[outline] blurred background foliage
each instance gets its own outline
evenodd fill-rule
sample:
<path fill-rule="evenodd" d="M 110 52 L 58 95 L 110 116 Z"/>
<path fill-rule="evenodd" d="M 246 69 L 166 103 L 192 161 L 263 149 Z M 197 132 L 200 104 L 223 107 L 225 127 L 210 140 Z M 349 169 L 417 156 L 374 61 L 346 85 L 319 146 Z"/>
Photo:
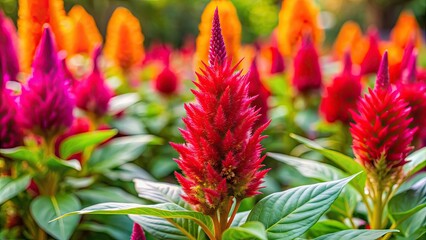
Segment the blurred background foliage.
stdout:
<path fill-rule="evenodd" d="M 209 0 L 65 0 L 65 8 L 68 12 L 74 4 L 81 4 L 94 17 L 101 32 L 105 36 L 107 23 L 114 9 L 119 6 L 123 6 L 129 9 L 140 20 L 145 38 L 145 47 L 155 42 L 167 42 L 179 48 L 188 38 L 193 38 L 197 36 L 201 13 Z M 321 9 L 321 19 L 326 32 L 326 45 L 332 43 L 343 23 L 348 20 L 355 20 L 365 31 L 369 25 L 374 25 L 384 32 L 380 33 L 386 38 L 389 31 L 395 23 L 400 12 L 404 9 L 410 9 L 415 15 L 422 29 L 426 30 L 426 0 L 317 0 Z M 242 43 L 251 43 L 260 38 L 269 36 L 278 23 L 278 14 L 282 0 L 232 0 L 237 9 L 239 17 L 243 27 Z M 0 0 L 0 6 L 6 14 L 16 21 L 17 17 L 18 0 Z"/>

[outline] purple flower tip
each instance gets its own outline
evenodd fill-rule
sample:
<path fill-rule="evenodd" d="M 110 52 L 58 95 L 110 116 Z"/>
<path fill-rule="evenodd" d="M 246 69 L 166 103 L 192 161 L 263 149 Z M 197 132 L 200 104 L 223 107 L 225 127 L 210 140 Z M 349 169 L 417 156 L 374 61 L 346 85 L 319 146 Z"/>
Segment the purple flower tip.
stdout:
<path fill-rule="evenodd" d="M 33 64 L 33 70 L 38 70 L 45 74 L 58 69 L 58 58 L 57 53 L 56 46 L 53 33 L 49 25 L 50 24 L 43 24 L 43 31 L 41 39 L 35 53 Z"/>
<path fill-rule="evenodd" d="M 144 232 L 142 228 L 139 224 L 135 223 L 134 222 L 131 238 L 130 240 L 146 240 L 146 238 L 144 234 Z"/>
<path fill-rule="evenodd" d="M 2 80 L 0 80 L 0 89 L 6 81 L 10 80 L 17 81 L 17 76 L 20 70 L 19 66 L 19 62 L 17 54 L 17 47 L 16 45 L 17 41 L 16 30 L 14 25 L 12 21 L 4 15 L 0 8 L 0 65 L 2 69 L 1 74 L 2 72 Z"/>
<path fill-rule="evenodd" d="M 99 67 L 98 62 L 100 57 L 102 53 L 102 46 L 103 45 L 99 44 L 95 47 L 93 54 L 93 62 L 94 66 L 93 67 L 93 71 L 99 71 Z"/>
<path fill-rule="evenodd" d="M 387 50 L 386 50 L 383 55 L 380 65 L 377 75 L 377 81 L 376 79 L 375 89 L 379 89 L 379 88 L 383 89 L 387 89 L 390 88 L 389 74 L 388 59 L 388 55 Z"/>
<path fill-rule="evenodd" d="M 346 51 L 344 55 L 343 64 L 343 73 L 351 74 L 352 72 L 352 63 L 351 56 L 349 51 Z"/>
<path fill-rule="evenodd" d="M 209 63 L 211 66 L 216 65 L 220 65 L 225 61 L 226 57 L 226 52 L 224 40 L 221 31 L 221 29 L 219 17 L 218 9 L 216 6 L 216 8 L 213 19 L 212 28 L 212 33 L 210 41 L 209 58 Z"/>
<path fill-rule="evenodd" d="M 408 64 L 404 70 L 403 71 L 402 77 L 403 83 L 414 83 L 416 80 L 417 73 L 416 69 L 417 59 L 417 52 L 415 51 L 413 51 L 411 56 L 409 59 Z"/>

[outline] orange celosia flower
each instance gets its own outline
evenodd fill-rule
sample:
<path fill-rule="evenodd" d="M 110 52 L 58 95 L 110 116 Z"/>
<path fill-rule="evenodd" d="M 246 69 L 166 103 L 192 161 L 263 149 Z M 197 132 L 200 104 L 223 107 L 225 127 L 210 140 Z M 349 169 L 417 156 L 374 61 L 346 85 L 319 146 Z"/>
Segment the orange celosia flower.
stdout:
<path fill-rule="evenodd" d="M 343 56 L 346 51 L 349 50 L 351 54 L 351 58 L 353 58 L 357 51 L 356 50 L 355 46 L 361 41 L 363 37 L 361 29 L 359 25 L 355 22 L 351 21 L 347 21 L 342 26 L 333 46 L 335 55 L 338 59 L 342 59 Z M 361 59 L 358 63 L 362 60 L 363 59 Z"/>
<path fill-rule="evenodd" d="M 240 49 L 241 33 L 241 25 L 235 8 L 231 1 L 227 0 L 212 0 L 205 8 L 201 17 L 201 21 L 199 25 L 199 30 L 200 32 L 196 40 L 196 46 L 195 67 L 198 69 L 203 66 L 201 62 L 208 63 L 209 45 L 210 41 L 212 24 L 215 8 L 218 7 L 220 20 L 223 24 L 221 26 L 226 49 L 228 56 L 232 58 L 234 64 L 240 59 L 238 54 Z"/>
<path fill-rule="evenodd" d="M 69 51 L 69 54 L 73 54 L 84 53 L 88 54 L 93 52 L 95 45 L 102 43 L 102 37 L 100 33 L 92 16 L 88 14 L 84 8 L 79 5 L 75 5 L 68 14 L 71 19 L 72 19 L 74 27 L 74 32 L 71 38 L 72 39 L 71 44 Z"/>
<path fill-rule="evenodd" d="M 22 66 L 22 71 L 29 72 L 35 51 L 36 46 L 38 45 L 42 34 L 42 27 L 44 23 L 49 23 L 55 36 L 59 50 L 68 49 L 69 44 L 68 33 L 72 28 L 70 20 L 66 16 L 62 0 L 40 0 L 36 1 L 30 0 L 19 0 L 19 9 L 18 30 L 20 41 L 20 51 Z"/>
<path fill-rule="evenodd" d="M 391 36 L 390 37 L 391 41 L 399 46 L 404 49 L 406 45 L 410 40 L 410 39 L 414 37 L 415 41 L 414 40 L 416 47 L 420 46 L 422 39 L 421 31 L 417 22 L 416 19 L 411 12 L 407 11 L 403 11 L 400 15 L 398 20 L 391 32 Z"/>
<path fill-rule="evenodd" d="M 279 48 L 282 54 L 286 56 L 293 55 L 295 48 L 301 41 L 303 34 L 309 33 L 312 37 L 312 39 L 315 44 L 319 44 L 322 40 L 323 36 L 323 31 L 320 29 L 317 21 L 319 10 L 312 0 L 284 0 L 279 14 L 278 37 Z"/>
<path fill-rule="evenodd" d="M 108 24 L 107 31 L 106 42 L 104 51 L 106 58 L 110 59 L 115 65 L 120 67 L 124 70 L 128 70 L 137 63 L 141 62 L 144 52 L 143 44 L 144 38 L 139 21 L 127 8 L 119 7 L 114 11 Z"/>

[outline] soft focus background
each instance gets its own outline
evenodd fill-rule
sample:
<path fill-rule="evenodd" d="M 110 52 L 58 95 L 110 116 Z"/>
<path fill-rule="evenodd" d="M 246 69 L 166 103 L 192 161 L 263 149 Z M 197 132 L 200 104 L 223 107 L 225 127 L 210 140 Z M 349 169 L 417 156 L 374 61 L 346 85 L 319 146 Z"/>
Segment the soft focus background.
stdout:
<path fill-rule="evenodd" d="M 204 0 L 78 0 L 64 0 L 65 8 L 67 12 L 76 4 L 82 5 L 94 18 L 102 35 L 105 36 L 107 24 L 114 9 L 118 6 L 123 6 L 129 9 L 140 20 L 145 38 L 144 46 L 148 47 L 153 42 L 171 43 L 176 47 L 180 47 L 186 38 L 195 38 L 198 34 L 198 25 L 202 11 L 209 1 Z M 411 10 L 414 14 L 422 29 L 426 29 L 426 1 L 422 0 L 316 0 L 321 9 L 321 21 L 326 31 L 326 46 L 332 43 L 343 23 L 348 20 L 355 20 L 365 30 L 367 26 L 374 25 L 380 29 L 382 36 L 386 38 L 390 30 L 395 23 L 400 12 L 404 9 Z M 251 43 L 259 37 L 268 37 L 278 23 L 278 14 L 282 0 L 232 0 L 237 10 L 239 18 L 242 24 L 242 43 Z M 16 22 L 17 16 L 18 0 L 0 0 L 0 8 Z"/>

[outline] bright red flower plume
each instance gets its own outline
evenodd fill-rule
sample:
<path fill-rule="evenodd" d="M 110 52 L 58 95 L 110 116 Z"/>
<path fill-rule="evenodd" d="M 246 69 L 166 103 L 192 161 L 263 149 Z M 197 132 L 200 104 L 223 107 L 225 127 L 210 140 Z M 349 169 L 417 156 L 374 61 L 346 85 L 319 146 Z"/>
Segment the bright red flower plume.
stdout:
<path fill-rule="evenodd" d="M 188 116 L 183 120 L 187 129 L 180 129 L 186 143 L 180 144 L 171 143 L 181 156 L 176 160 L 184 175 L 176 173 L 176 177 L 182 186 L 184 193 L 183 198 L 196 210 L 208 215 L 212 214 L 222 207 L 227 205 L 230 199 L 234 197 L 238 200 L 258 194 L 264 177 L 268 170 L 260 170 L 264 157 L 261 157 L 262 148 L 260 141 L 265 137 L 260 134 L 267 127 L 268 123 L 256 129 L 252 127 L 259 117 L 258 112 L 251 106 L 252 98 L 248 97 L 248 85 L 246 76 L 242 76 L 240 72 L 235 72 L 237 66 L 231 67 L 231 60 L 227 58 L 219 21 L 217 8 L 213 20 L 212 36 L 210 44 L 209 65 L 205 65 L 205 70 L 201 69 L 202 74 L 198 74 L 198 82 L 194 82 L 198 89 L 193 91 L 197 103 L 184 105 Z"/>

